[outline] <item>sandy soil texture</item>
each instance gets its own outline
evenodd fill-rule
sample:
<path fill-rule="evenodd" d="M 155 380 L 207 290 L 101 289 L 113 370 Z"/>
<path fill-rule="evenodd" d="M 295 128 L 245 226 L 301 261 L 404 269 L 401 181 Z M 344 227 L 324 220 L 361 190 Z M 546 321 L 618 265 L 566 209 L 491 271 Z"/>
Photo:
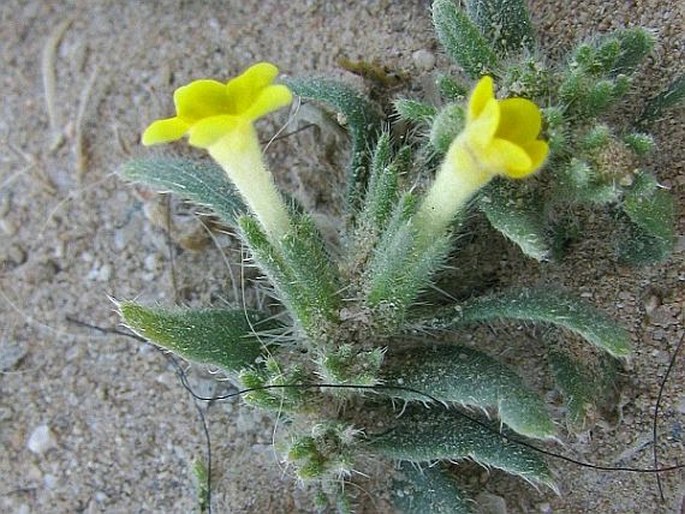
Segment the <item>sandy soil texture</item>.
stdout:
<path fill-rule="evenodd" d="M 376 61 L 411 78 L 408 86 L 418 92 L 432 69 L 426 51 L 446 65 L 431 29 L 428 0 L 292 1 L 67 1 L 3 0 L 0 4 L 0 61 L 3 111 L 0 120 L 0 511 L 10 513 L 193 512 L 196 495 L 189 464 L 206 453 L 205 436 L 197 409 L 163 355 L 145 344 L 75 324 L 73 318 L 102 327 L 116 327 L 118 321 L 109 297 L 201 306 L 241 297 L 240 247 L 228 236 L 210 242 L 201 252 L 189 249 L 203 233 L 191 210 L 174 204 L 174 241 L 169 244 L 165 229 L 165 200 L 123 183 L 114 173 L 123 161 L 149 152 L 139 145 L 140 132 L 151 120 L 172 114 L 171 91 L 197 77 L 227 78 L 259 59 L 276 62 L 286 74 L 324 73 L 361 85 L 361 80 L 338 67 L 340 57 Z M 491 269 L 505 281 L 556 283 L 600 306 L 631 330 L 636 351 L 625 376 L 620 423 L 606 422 L 551 449 L 579 459 L 609 465 L 652 466 L 652 417 L 661 379 L 685 328 L 685 218 L 680 207 L 678 247 L 666 264 L 638 269 L 617 265 L 605 240 L 592 232 L 561 262 L 541 266 L 522 259 L 516 250 L 500 242 L 501 256 Z M 215 512 L 256 513 L 313 512 L 312 504 L 274 457 L 270 445 L 277 422 L 235 400 L 200 407 L 208 422 L 215 468 L 213 496 Z M 563 56 L 572 41 L 618 27 L 640 25 L 652 29 L 659 44 L 642 68 L 623 113 L 632 114 L 685 68 L 685 3 L 666 0 L 555 0 L 530 2 L 541 42 L 550 55 Z M 569 513 L 684 512 L 685 472 L 663 473 L 663 504 L 653 475 L 594 471 L 553 459 L 562 494 L 534 490 L 521 481 L 497 475 L 485 483 L 493 513 L 501 495 L 509 512 Z M 330 213 L 332 173 L 311 132 L 276 143 L 269 152 L 282 186 L 322 213 Z M 663 392 L 658 429 L 658 451 L 662 465 L 685 463 L 685 351 L 678 358 Z M 654 131 L 660 149 L 646 163 L 683 206 L 685 197 L 685 125 L 680 111 L 655 122 Z M 361 512 L 383 512 L 388 505 L 365 494 L 376 486 L 360 481 Z M 203 394 L 215 394 L 225 389 L 197 371 L 191 381 Z M 283 116 L 261 126 L 268 138 L 284 120 Z M 529 328 L 515 327 L 525 337 L 534 337 Z M 255 292 L 245 289 L 246 302 L 254 301 Z M 190 153 L 182 144 L 166 150 Z M 603 217 L 591 221 L 601 228 Z"/>

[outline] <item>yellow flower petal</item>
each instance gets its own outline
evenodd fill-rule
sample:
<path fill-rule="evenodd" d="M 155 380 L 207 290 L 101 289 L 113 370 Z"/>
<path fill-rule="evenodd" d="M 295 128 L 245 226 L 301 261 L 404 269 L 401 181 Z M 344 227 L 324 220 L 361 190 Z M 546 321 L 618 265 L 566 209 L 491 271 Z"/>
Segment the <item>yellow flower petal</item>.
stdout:
<path fill-rule="evenodd" d="M 197 122 L 190 127 L 188 131 L 189 135 L 188 143 L 192 146 L 206 149 L 215 143 L 230 132 L 234 131 L 241 124 L 247 123 L 240 116 L 224 115 L 218 115 L 205 118 Z"/>
<path fill-rule="evenodd" d="M 493 98 L 486 102 L 480 112 L 479 116 L 467 124 L 467 136 L 470 141 L 471 145 L 480 150 L 486 147 L 495 136 L 498 127 L 500 123 L 500 110 L 499 103 Z"/>
<path fill-rule="evenodd" d="M 192 123 L 207 117 L 223 114 L 229 114 L 233 111 L 232 107 L 232 103 L 226 93 L 226 86 L 218 81 L 217 80 L 196 80 L 185 86 L 178 88 L 174 94 L 174 101 L 178 117 L 182 118 L 189 123 Z"/>
<path fill-rule="evenodd" d="M 540 168 L 546 159 L 549 152 L 549 146 L 547 142 L 540 140 L 535 140 L 524 145 L 524 149 L 531 159 L 532 163 L 532 168 L 531 173 Z"/>
<path fill-rule="evenodd" d="M 246 69 L 242 74 L 228 82 L 225 87 L 227 96 L 235 100 L 235 113 L 239 113 L 248 109 L 262 90 L 271 84 L 278 74 L 278 68 L 273 64 L 264 62 L 260 62 Z"/>
<path fill-rule="evenodd" d="M 180 139 L 187 131 L 189 127 L 188 123 L 176 117 L 166 119 L 158 120 L 147 127 L 142 136 L 142 144 L 146 146 L 174 141 Z"/>
<path fill-rule="evenodd" d="M 501 111 L 500 124 L 496 133 L 497 137 L 511 141 L 515 143 L 520 144 L 536 139 L 539 135 L 542 123 L 540 111 L 536 104 L 526 99 L 520 98 L 511 98 L 499 102 Z"/>
<path fill-rule="evenodd" d="M 494 168 L 496 172 L 504 174 L 512 178 L 519 178 L 525 176 L 530 173 L 532 166 L 532 160 L 526 151 L 518 145 L 506 140 L 496 138 L 490 144 L 484 157 L 484 161 Z"/>
<path fill-rule="evenodd" d="M 494 86 L 492 77 L 488 76 L 484 76 L 479 81 L 475 87 L 470 97 L 468 104 L 467 120 L 471 121 L 478 117 L 490 100 L 494 99 Z"/>
<path fill-rule="evenodd" d="M 292 103 L 293 95 L 289 88 L 283 85 L 273 85 L 262 89 L 260 93 L 257 97 L 245 112 L 244 116 L 251 120 L 255 120 L 271 112 L 286 106 Z"/>

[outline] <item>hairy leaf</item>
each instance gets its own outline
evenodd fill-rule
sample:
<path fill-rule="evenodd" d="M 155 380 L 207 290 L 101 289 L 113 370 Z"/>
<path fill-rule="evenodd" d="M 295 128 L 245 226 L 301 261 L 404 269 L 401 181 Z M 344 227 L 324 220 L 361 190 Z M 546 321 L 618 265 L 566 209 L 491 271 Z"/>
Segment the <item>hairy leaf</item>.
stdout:
<path fill-rule="evenodd" d="M 532 51 L 534 42 L 532 25 L 525 1 L 521 0 L 468 0 L 467 5 L 467 11 L 470 17 L 478 27 L 483 35 L 488 39 L 499 52 L 503 54 L 509 51 L 520 51 L 525 48 Z"/>
<path fill-rule="evenodd" d="M 206 309 L 200 310 L 179 309 L 175 310 L 146 307 L 131 301 L 125 301 L 117 305 L 123 321 L 131 330 L 155 344 L 190 361 L 214 365 L 228 371 L 238 370 L 253 365 L 255 361 L 262 353 L 263 345 L 256 333 L 273 329 L 277 325 L 264 314 L 254 311 Z"/>
<path fill-rule="evenodd" d="M 685 96 L 685 73 L 678 77 L 663 91 L 649 101 L 642 113 L 638 121 L 638 125 L 642 125 L 654 120 L 660 116 L 666 110 L 681 104 Z"/>
<path fill-rule="evenodd" d="M 621 242 L 619 252 L 624 260 L 634 263 L 658 262 L 666 259 L 673 249 L 675 238 L 676 212 L 675 203 L 671 194 L 666 190 L 659 188 L 655 178 L 647 173 L 642 173 L 637 176 L 633 185 L 626 195 L 622 204 L 623 210 L 634 226 L 628 228 L 628 233 Z"/>
<path fill-rule="evenodd" d="M 391 492 L 394 505 L 404 514 L 423 514 L 427 513 L 440 514 L 470 514 L 474 512 L 473 503 L 457 485 L 454 479 L 449 475 L 448 471 L 439 466 L 427 467 L 423 469 L 409 463 L 402 463 L 393 483 Z"/>
<path fill-rule="evenodd" d="M 542 210 L 535 208 L 534 203 L 528 199 L 517 199 L 503 188 L 494 183 L 486 193 L 478 197 L 477 206 L 486 216 L 491 225 L 507 238 L 520 247 L 524 254 L 539 261 L 547 260 L 551 253 L 551 248 L 545 234 L 545 223 Z"/>
<path fill-rule="evenodd" d="M 521 477 L 534 484 L 543 484 L 555 489 L 553 478 L 544 461 L 533 450 L 512 441 L 506 433 L 498 433 L 497 428 L 466 416 L 458 410 L 439 407 L 429 409 L 413 406 L 409 406 L 401 417 L 393 422 L 391 428 L 384 433 L 370 436 L 368 444 L 372 450 L 384 456 L 400 460 L 414 462 L 432 462 L 438 460 L 455 460 L 470 459 L 482 465 L 494 467 Z"/>
<path fill-rule="evenodd" d="M 431 105 L 420 101 L 403 98 L 395 99 L 393 103 L 396 113 L 403 119 L 416 124 L 429 124 L 437 113 L 437 109 Z"/>
<path fill-rule="evenodd" d="M 329 257 L 325 244 L 312 219 L 308 214 L 302 213 L 293 216 L 290 230 L 282 239 L 280 244 L 284 258 L 292 271 L 291 279 L 295 282 L 290 286 L 301 288 L 309 304 L 307 307 L 314 313 L 317 324 L 322 320 L 331 320 L 339 309 L 337 292 L 339 288 L 338 277 Z"/>
<path fill-rule="evenodd" d="M 549 359 L 550 368 L 565 400 L 567 411 L 567 420 L 572 427 L 577 427 L 582 429 L 589 409 L 595 404 L 595 385 L 591 376 L 586 372 L 585 365 L 571 359 L 568 355 L 558 352 L 549 352 Z"/>
<path fill-rule="evenodd" d="M 545 439 L 555 437 L 555 426 L 547 414 L 544 404 L 536 394 L 526 387 L 520 377 L 511 370 L 485 354 L 466 347 L 442 345 L 433 349 L 413 349 L 394 356 L 389 356 L 384 384 L 388 386 L 396 385 L 410 388 L 426 393 L 443 402 L 453 402 L 481 408 L 496 407 L 502 421 L 515 431 L 526 436 Z M 428 401 L 428 397 L 408 391 L 399 389 L 386 391 L 390 395 L 408 400 Z"/>
<path fill-rule="evenodd" d="M 441 314 L 428 323 L 429 328 L 449 328 L 469 323 L 511 319 L 554 324 L 565 328 L 580 335 L 592 344 L 615 357 L 627 357 L 630 353 L 630 335 L 616 323 L 588 304 L 558 291 L 526 288 L 510 290 L 505 292 L 482 297 L 466 302 Z"/>
<path fill-rule="evenodd" d="M 468 75 L 474 78 L 495 70 L 499 61 L 493 49 L 474 24 L 469 18 L 466 13 L 456 7 L 455 3 L 451 0 L 435 0 L 432 5 L 433 15 L 433 21 L 438 38 L 448 54 L 463 68 Z"/>
<path fill-rule="evenodd" d="M 396 326 L 404 317 L 408 308 L 416 299 L 418 295 L 430 282 L 431 278 L 447 256 L 450 248 L 450 241 L 448 237 L 442 237 L 423 242 L 423 248 L 416 248 L 418 238 L 408 218 L 414 212 L 414 205 L 411 193 L 406 193 L 399 202 L 383 236 L 372 258 L 367 274 L 366 281 L 367 301 L 370 306 L 375 309 L 377 314 L 391 325 Z"/>
<path fill-rule="evenodd" d="M 372 170 L 361 216 L 362 222 L 370 228 L 374 233 L 379 234 L 384 230 L 398 201 L 399 177 L 409 169 L 411 161 L 411 152 L 409 147 L 402 147 L 394 158 L 390 158 L 390 134 L 383 134 L 380 139 L 374 155 Z"/>
<path fill-rule="evenodd" d="M 228 225 L 236 225 L 237 216 L 247 211 L 245 206 L 239 194 L 222 169 L 217 165 L 208 161 L 198 161 L 186 159 L 164 157 L 158 158 L 135 159 L 128 162 L 121 168 L 120 173 L 124 178 L 150 186 L 164 192 L 172 192 L 199 205 L 207 206 Z"/>

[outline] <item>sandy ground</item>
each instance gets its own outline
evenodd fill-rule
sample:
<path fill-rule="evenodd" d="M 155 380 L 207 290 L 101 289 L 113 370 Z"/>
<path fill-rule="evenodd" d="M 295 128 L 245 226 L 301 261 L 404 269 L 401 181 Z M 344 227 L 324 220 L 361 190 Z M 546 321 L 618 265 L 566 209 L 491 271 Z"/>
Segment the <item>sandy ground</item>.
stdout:
<path fill-rule="evenodd" d="M 0 4 L 0 42 L 3 101 L 0 122 L 0 314 L 0 511 L 9 513 L 90 512 L 192 512 L 195 492 L 189 465 L 207 452 L 199 414 L 166 360 L 157 351 L 126 338 L 98 332 L 68 322 L 71 317 L 104 327 L 116 327 L 117 319 L 108 296 L 200 306 L 232 298 L 232 275 L 239 274 L 239 248 L 227 237 L 197 253 L 173 243 L 171 255 L 165 232 L 153 224 L 157 205 L 148 192 L 126 186 L 113 174 L 122 161 L 145 153 L 137 141 L 148 121 L 171 113 L 171 91 L 191 79 L 208 76 L 225 79 L 258 59 L 274 61 L 289 75 L 317 71 L 359 82 L 335 64 L 338 58 L 375 60 L 415 77 L 417 88 L 423 73 L 411 55 L 419 49 L 439 54 L 431 29 L 427 0 L 277 1 L 140 2 L 3 0 Z M 683 329 L 685 298 L 684 242 L 681 235 L 677 251 L 666 264 L 638 269 L 616 265 L 605 242 L 591 235 L 562 262 L 538 267 L 507 246 L 495 271 L 511 280 L 555 282 L 602 306 L 631 330 L 636 349 L 622 398 L 622 423 L 598 426 L 590 433 L 566 439 L 563 453 L 604 465 L 651 466 L 651 420 L 660 382 Z M 215 512 L 310 512 L 312 504 L 274 457 L 269 446 L 278 424 L 234 400 L 202 408 L 209 423 L 215 469 L 213 497 Z M 683 71 L 685 4 L 666 0 L 623 1 L 619 0 L 534 1 L 534 16 L 544 48 L 561 56 L 571 40 L 620 26 L 640 24 L 653 29 L 660 42 L 643 69 L 626 111 L 636 113 L 646 98 Z M 505 497 L 508 512 L 682 512 L 685 489 L 682 471 L 662 475 L 666 501 L 661 503 L 653 475 L 598 472 L 554 460 L 562 495 L 533 490 L 515 479 L 496 477 L 485 488 Z M 275 144 L 271 153 L 282 184 L 313 207 L 326 211 L 327 183 L 308 135 Z M 664 391 L 660 414 L 658 447 L 663 465 L 685 462 L 685 354 L 680 355 Z M 683 204 L 685 181 L 682 118 L 671 116 L 654 125 L 660 149 L 647 163 Z M 361 492 L 362 511 L 378 512 L 388 508 Z M 47 112 L 44 79 L 54 73 L 53 110 Z M 206 394 L 216 393 L 211 381 L 196 374 L 192 383 Z M 193 229 L 194 218 L 178 216 L 179 230 Z M 678 234 L 685 233 L 682 210 Z M 362 481 L 360 492 L 375 487 Z M 277 127 L 265 125 L 266 135 Z"/>

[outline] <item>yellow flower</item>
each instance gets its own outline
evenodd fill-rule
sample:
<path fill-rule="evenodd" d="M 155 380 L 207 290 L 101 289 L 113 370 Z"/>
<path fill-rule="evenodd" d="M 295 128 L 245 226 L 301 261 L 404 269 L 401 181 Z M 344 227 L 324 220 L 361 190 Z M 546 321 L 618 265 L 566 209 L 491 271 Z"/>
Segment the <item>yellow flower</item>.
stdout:
<path fill-rule="evenodd" d="M 548 142 L 538 139 L 542 123 L 541 113 L 537 105 L 529 100 L 521 98 L 512 98 L 499 101 L 494 96 L 492 77 L 484 76 L 478 83 L 469 98 L 465 128 L 452 143 L 432 185 L 426 193 L 415 219 L 415 226 L 421 235 L 428 237 L 441 234 L 473 195 L 498 174 L 513 178 L 523 178 L 535 172 L 541 167 L 549 152 Z"/>
<path fill-rule="evenodd" d="M 521 98 L 512 98 L 499 101 L 494 98 L 493 79 L 486 75 L 477 84 L 468 103 L 467 122 L 460 145 L 466 146 L 484 172 L 492 174 L 502 174 L 512 178 L 522 178 L 536 171 L 543 163 L 548 153 L 548 143 L 537 139 L 540 132 L 542 121 L 539 107 L 529 100 Z M 454 162 L 455 167 L 460 162 Z"/>
<path fill-rule="evenodd" d="M 174 103 L 178 114 L 174 117 L 155 121 L 143 132 L 142 141 L 144 145 L 149 145 L 177 140 L 188 133 L 190 145 L 207 149 L 224 136 L 232 132 L 244 130 L 259 118 L 292 102 L 292 93 L 286 86 L 272 84 L 278 73 L 278 68 L 270 63 L 263 62 L 251 66 L 240 75 L 224 84 L 213 80 L 197 80 L 177 89 L 174 94 Z"/>
<path fill-rule="evenodd" d="M 292 93 L 285 85 L 272 84 L 278 73 L 277 67 L 269 63 L 263 62 L 251 66 L 240 75 L 224 84 L 213 80 L 197 80 L 177 89 L 173 95 L 177 114 L 173 117 L 155 121 L 143 132 L 142 141 L 145 146 L 177 140 L 187 134 L 190 145 L 208 150 L 213 159 L 224 169 L 272 241 L 276 242 L 289 230 L 289 217 L 282 198 L 276 189 L 271 172 L 266 167 L 254 125 L 256 119 L 292 103 Z"/>

